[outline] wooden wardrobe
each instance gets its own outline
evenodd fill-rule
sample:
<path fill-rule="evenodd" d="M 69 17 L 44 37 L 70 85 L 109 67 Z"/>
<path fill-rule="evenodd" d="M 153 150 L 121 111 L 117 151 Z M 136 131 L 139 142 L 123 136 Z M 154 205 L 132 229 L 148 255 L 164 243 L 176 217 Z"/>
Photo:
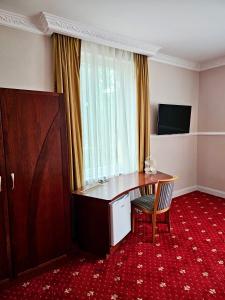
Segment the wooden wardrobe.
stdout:
<path fill-rule="evenodd" d="M 0 281 L 20 273 L 56 258 L 66 253 L 70 244 L 70 193 L 68 173 L 68 163 L 65 112 L 63 99 L 62 95 L 55 93 L 6 89 L 0 89 Z"/>

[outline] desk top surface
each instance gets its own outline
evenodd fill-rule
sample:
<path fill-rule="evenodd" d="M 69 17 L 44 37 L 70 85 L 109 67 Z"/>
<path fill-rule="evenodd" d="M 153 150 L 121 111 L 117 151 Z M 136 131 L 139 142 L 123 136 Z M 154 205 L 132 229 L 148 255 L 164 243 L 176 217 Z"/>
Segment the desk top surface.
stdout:
<path fill-rule="evenodd" d="M 160 172 L 157 172 L 157 174 L 146 174 L 142 172 L 136 172 L 128 174 L 117 176 L 110 178 L 109 181 L 98 185 L 85 191 L 81 189 L 74 191 L 72 195 L 81 196 L 95 198 L 104 200 L 111 201 L 136 188 L 142 187 L 148 185 L 157 183 L 159 180 L 172 178 L 173 176 Z"/>

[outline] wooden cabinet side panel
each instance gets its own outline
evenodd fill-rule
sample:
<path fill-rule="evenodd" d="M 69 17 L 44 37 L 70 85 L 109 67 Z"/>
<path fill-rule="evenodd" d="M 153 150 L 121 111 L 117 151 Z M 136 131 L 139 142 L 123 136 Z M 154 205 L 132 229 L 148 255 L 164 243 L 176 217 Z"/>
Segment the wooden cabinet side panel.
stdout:
<path fill-rule="evenodd" d="M 95 254 L 99 256 L 104 256 L 110 252 L 110 225 L 109 210 L 109 206 L 107 202 L 100 199 L 96 199 L 87 197 L 80 197 L 74 194 L 73 199 L 74 214 L 73 218 L 75 225 L 75 237 L 78 241 L 78 245 L 84 250 Z"/>

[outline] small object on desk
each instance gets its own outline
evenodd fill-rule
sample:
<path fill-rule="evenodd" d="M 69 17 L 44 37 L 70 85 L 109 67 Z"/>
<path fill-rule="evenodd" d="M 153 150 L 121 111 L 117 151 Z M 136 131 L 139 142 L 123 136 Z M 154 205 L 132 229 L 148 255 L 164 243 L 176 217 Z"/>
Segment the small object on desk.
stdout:
<path fill-rule="evenodd" d="M 84 192 L 94 188 L 100 185 L 102 183 L 98 182 L 93 182 L 95 183 L 89 184 L 85 186 L 84 187 L 81 191 Z"/>
<path fill-rule="evenodd" d="M 146 174 L 155 174 L 157 173 L 156 164 L 154 160 L 150 158 L 150 156 L 146 158 L 145 162 L 145 166 L 144 170 Z"/>
<path fill-rule="evenodd" d="M 99 179 L 98 182 L 98 183 L 102 184 L 109 181 L 110 180 L 106 178 L 108 177 L 103 177 L 103 179 Z"/>
<path fill-rule="evenodd" d="M 104 176 L 103 178 L 104 182 L 108 182 L 110 180 L 108 178 Z"/>
<path fill-rule="evenodd" d="M 105 177 L 102 178 L 104 179 L 99 179 L 99 180 L 90 184 L 87 184 L 86 187 L 85 185 L 81 191 L 84 192 L 97 187 L 98 186 L 103 184 L 109 181 L 110 180 Z"/>

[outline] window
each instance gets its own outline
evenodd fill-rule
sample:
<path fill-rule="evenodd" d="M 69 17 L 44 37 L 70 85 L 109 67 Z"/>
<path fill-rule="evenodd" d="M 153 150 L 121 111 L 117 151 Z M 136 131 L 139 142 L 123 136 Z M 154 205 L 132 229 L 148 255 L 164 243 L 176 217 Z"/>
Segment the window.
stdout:
<path fill-rule="evenodd" d="M 137 171 L 138 166 L 137 143 L 136 110 L 136 87 L 134 62 L 132 53 L 88 42 L 82 41 L 81 54 L 81 107 L 83 138 L 85 183 L 89 183 L 103 178 Z"/>

